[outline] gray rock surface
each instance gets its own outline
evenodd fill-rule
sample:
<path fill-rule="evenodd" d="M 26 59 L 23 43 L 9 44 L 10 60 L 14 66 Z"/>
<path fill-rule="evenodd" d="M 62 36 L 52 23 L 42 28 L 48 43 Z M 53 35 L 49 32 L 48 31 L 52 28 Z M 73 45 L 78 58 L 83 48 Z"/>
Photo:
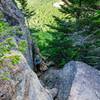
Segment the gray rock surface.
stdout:
<path fill-rule="evenodd" d="M 71 88 L 70 95 L 68 100 L 100 100 L 100 71 L 98 71 L 95 69 L 91 67 L 86 64 L 78 62 L 75 62 L 75 66 L 77 70 L 77 71 L 74 78 Z"/>
<path fill-rule="evenodd" d="M 38 59 L 35 57 L 39 56 L 39 59 L 42 59 L 42 56 L 40 56 L 41 54 L 37 45 L 37 43 L 35 43 L 35 40 L 31 38 L 31 33 L 26 25 L 25 20 L 25 18 L 23 14 L 16 5 L 18 5 L 14 2 L 17 0 L 0 0 L 0 11 L 3 13 L 4 17 L 9 24 L 13 26 L 18 26 L 20 29 L 24 34 L 20 35 L 22 36 L 16 35 L 17 37 L 17 39 L 15 38 L 17 41 L 21 40 L 25 40 L 27 45 L 26 50 L 24 53 L 24 55 L 28 63 L 31 68 L 31 69 L 35 69 L 35 66 L 37 69 L 37 67 L 33 59 Z M 47 70 L 48 69 L 43 59 L 40 64 L 41 67 L 40 68 L 41 71 Z"/>
<path fill-rule="evenodd" d="M 8 74 L 5 76 L 9 78 L 9 80 L 3 80 L 0 76 L 0 100 L 53 100 L 54 94 L 52 97 L 53 91 L 56 95 L 56 89 L 54 89 L 50 90 L 50 91 L 42 86 L 36 74 L 32 71 L 27 63 L 26 59 L 24 57 L 20 52 L 16 51 L 11 51 L 11 53 L 6 55 L 5 54 L 5 58 L 2 63 L 3 68 L 1 69 L 0 70 L 0 75 L 1 75 L 6 72 L 10 72 L 10 74 Z M 16 65 L 13 66 L 10 59 L 13 55 L 14 56 L 16 55 L 20 56 L 20 62 Z"/>
<path fill-rule="evenodd" d="M 25 54 L 24 54 L 28 63 L 33 70 L 34 65 L 33 67 L 32 49 L 32 44 L 33 46 L 36 44 L 33 45 L 32 42 L 31 38 L 30 37 L 30 32 L 27 27 L 25 23 L 25 21 L 24 17 L 22 13 L 14 3 L 13 1 L 15 0 L 0 0 L 0 11 L 5 15 L 5 19 L 6 19 L 8 23 L 14 26 L 17 25 L 15 26 L 19 26 L 19 27 L 24 34 L 20 37 L 17 38 L 26 40 L 28 47 L 26 50 Z"/>
<path fill-rule="evenodd" d="M 64 66 L 64 68 L 59 70 L 52 68 L 51 68 L 46 72 L 45 73 L 45 74 L 41 76 L 41 80 L 43 80 L 44 84 L 49 87 L 51 88 L 56 87 L 58 90 L 58 94 L 56 100 L 100 100 L 100 72 L 97 70 L 84 63 L 76 61 L 72 61 L 70 62 Z"/>

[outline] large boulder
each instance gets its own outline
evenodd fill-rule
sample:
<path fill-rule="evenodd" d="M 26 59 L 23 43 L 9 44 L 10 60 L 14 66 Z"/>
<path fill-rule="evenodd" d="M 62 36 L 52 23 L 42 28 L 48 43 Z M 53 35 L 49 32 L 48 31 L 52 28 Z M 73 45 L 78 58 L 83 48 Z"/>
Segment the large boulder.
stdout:
<path fill-rule="evenodd" d="M 0 67 L 1 68 L 0 71 L 0 100 L 53 100 L 53 98 L 52 94 L 56 94 L 56 89 L 54 89 L 50 90 L 50 91 L 42 86 L 36 74 L 32 71 L 27 63 L 26 59 L 24 57 L 20 52 L 16 51 L 11 51 L 10 54 L 5 55 L 5 56 L 2 63 L 0 63 L 1 64 Z M 11 59 L 16 55 L 20 57 L 20 61 L 16 64 L 13 65 Z M 9 72 L 8 74 L 6 73 Z M 1 67 L 2 66 L 4 67 Z"/>
<path fill-rule="evenodd" d="M 46 86 L 51 88 L 55 87 L 58 88 L 58 94 L 56 98 L 56 100 L 100 100 L 100 71 L 99 71 L 84 63 L 76 61 L 72 61 L 70 62 L 63 67 L 65 68 L 61 69 L 57 70 L 58 69 L 51 68 L 47 71 L 41 76 L 41 80 L 43 80 L 43 82 Z"/>
<path fill-rule="evenodd" d="M 75 64 L 77 72 L 76 72 L 71 88 L 70 95 L 68 100 L 100 100 L 100 71 L 97 70 L 91 67 L 86 64 L 78 62 L 75 63 Z"/>

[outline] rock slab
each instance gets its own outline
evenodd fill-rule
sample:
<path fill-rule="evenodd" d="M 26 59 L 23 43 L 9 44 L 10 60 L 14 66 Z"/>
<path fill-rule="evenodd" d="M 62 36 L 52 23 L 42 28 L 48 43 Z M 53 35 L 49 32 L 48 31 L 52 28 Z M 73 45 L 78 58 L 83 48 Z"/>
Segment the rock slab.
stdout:
<path fill-rule="evenodd" d="M 3 61 L 2 66 L 3 64 L 3 69 L 0 69 L 0 75 L 1 75 L 5 72 L 9 72 L 11 73 L 6 76 L 7 77 L 9 78 L 9 80 L 6 80 L 0 79 L 0 100 L 53 100 L 53 98 L 49 90 L 48 90 L 42 86 L 37 76 L 30 68 L 25 58 L 20 52 L 16 51 L 11 51 L 10 54 L 5 55 L 5 59 Z M 13 66 L 10 60 L 11 56 L 13 56 L 16 55 L 20 56 L 20 62 L 17 64 Z M 52 92 L 53 94 L 53 89 Z M 10 68 L 9 66 L 10 64 Z M 12 66 L 14 67 L 11 67 Z"/>
<path fill-rule="evenodd" d="M 42 77 L 41 75 L 41 80 L 43 80 L 44 84 L 49 87 L 51 88 L 56 87 L 58 90 L 58 94 L 56 98 L 56 100 L 100 100 L 100 71 L 97 70 L 86 64 L 82 62 L 74 61 L 72 61 L 70 62 L 63 67 L 65 68 L 61 69 L 57 70 L 58 69 L 51 68 L 46 72 L 45 73 Z"/>

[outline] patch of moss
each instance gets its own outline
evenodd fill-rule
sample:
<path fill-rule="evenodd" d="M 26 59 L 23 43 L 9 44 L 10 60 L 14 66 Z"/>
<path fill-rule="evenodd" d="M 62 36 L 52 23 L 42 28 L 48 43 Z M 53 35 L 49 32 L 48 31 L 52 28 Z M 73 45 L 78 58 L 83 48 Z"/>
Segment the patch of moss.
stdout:
<path fill-rule="evenodd" d="M 9 72 L 5 72 L 1 74 L 0 75 L 0 79 L 5 80 L 9 80 L 11 79 L 7 76 L 11 73 Z"/>
<path fill-rule="evenodd" d="M 13 56 L 10 58 L 13 65 L 14 64 L 15 65 L 19 63 L 20 61 L 20 56 L 16 55 L 14 56 Z"/>
<path fill-rule="evenodd" d="M 0 57 L 4 56 L 4 54 L 9 53 L 9 52 L 12 48 L 16 48 L 16 44 L 13 39 L 14 38 L 8 38 L 6 39 L 0 43 Z"/>
<path fill-rule="evenodd" d="M 16 41 L 16 37 L 22 36 L 24 33 L 20 31 L 19 27 L 15 26 L 11 26 L 7 23 L 2 21 L 0 21 L 0 41 L 1 39 L 0 44 L 0 70 L 4 70 L 2 69 L 5 68 L 6 66 L 4 67 L 3 65 L 3 61 L 6 59 L 10 60 L 12 62 L 7 64 L 9 65 L 7 67 L 11 68 L 13 69 L 14 67 L 14 65 L 18 64 L 20 61 L 20 56 L 18 55 L 13 54 L 15 55 L 9 55 L 11 50 L 15 50 L 18 49 Z M 7 80 L 9 80 L 8 74 L 9 76 L 10 72 L 9 69 L 7 74 L 6 70 L 4 73 L 0 73 L 0 79 Z M 20 40 L 19 47 L 21 52 L 22 50 L 22 52 L 26 50 L 25 47 L 26 49 L 25 45 L 26 47 L 26 42 L 22 40 L 21 42 Z"/>
<path fill-rule="evenodd" d="M 23 54 L 26 50 L 28 46 L 27 43 L 27 41 L 26 40 L 20 40 L 18 44 L 18 48 L 20 52 L 21 51 Z"/>

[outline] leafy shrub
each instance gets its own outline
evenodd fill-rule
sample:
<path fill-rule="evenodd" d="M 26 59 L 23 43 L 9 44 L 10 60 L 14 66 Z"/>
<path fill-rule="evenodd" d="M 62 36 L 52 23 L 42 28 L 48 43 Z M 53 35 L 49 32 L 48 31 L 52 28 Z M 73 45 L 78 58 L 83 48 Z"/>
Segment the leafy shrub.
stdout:
<path fill-rule="evenodd" d="M 25 52 L 28 46 L 26 40 L 20 40 L 18 44 L 18 50 L 22 52 L 22 53 L 26 53 Z"/>
<path fill-rule="evenodd" d="M 19 55 L 6 56 L 8 53 L 9 55 L 11 50 L 15 50 L 20 49 L 20 51 L 25 52 L 26 47 L 27 48 L 26 42 L 27 41 L 23 40 L 20 39 L 16 41 L 16 38 L 17 40 L 20 36 L 24 35 L 23 34 L 17 26 L 13 26 L 15 27 L 9 25 L 8 23 L 1 21 L 0 22 L 0 69 L 2 69 L 3 71 L 4 65 L 3 67 L 3 62 L 6 58 L 7 59 L 11 60 L 12 65 L 9 65 L 9 68 L 15 68 L 11 66 L 13 66 L 19 63 L 20 59 Z M 10 72 L 6 72 L 6 71 L 2 73 L 0 73 L 0 79 L 7 80 L 9 80 L 8 75 L 9 77 Z M 20 45 L 17 45 L 18 44 Z"/>

